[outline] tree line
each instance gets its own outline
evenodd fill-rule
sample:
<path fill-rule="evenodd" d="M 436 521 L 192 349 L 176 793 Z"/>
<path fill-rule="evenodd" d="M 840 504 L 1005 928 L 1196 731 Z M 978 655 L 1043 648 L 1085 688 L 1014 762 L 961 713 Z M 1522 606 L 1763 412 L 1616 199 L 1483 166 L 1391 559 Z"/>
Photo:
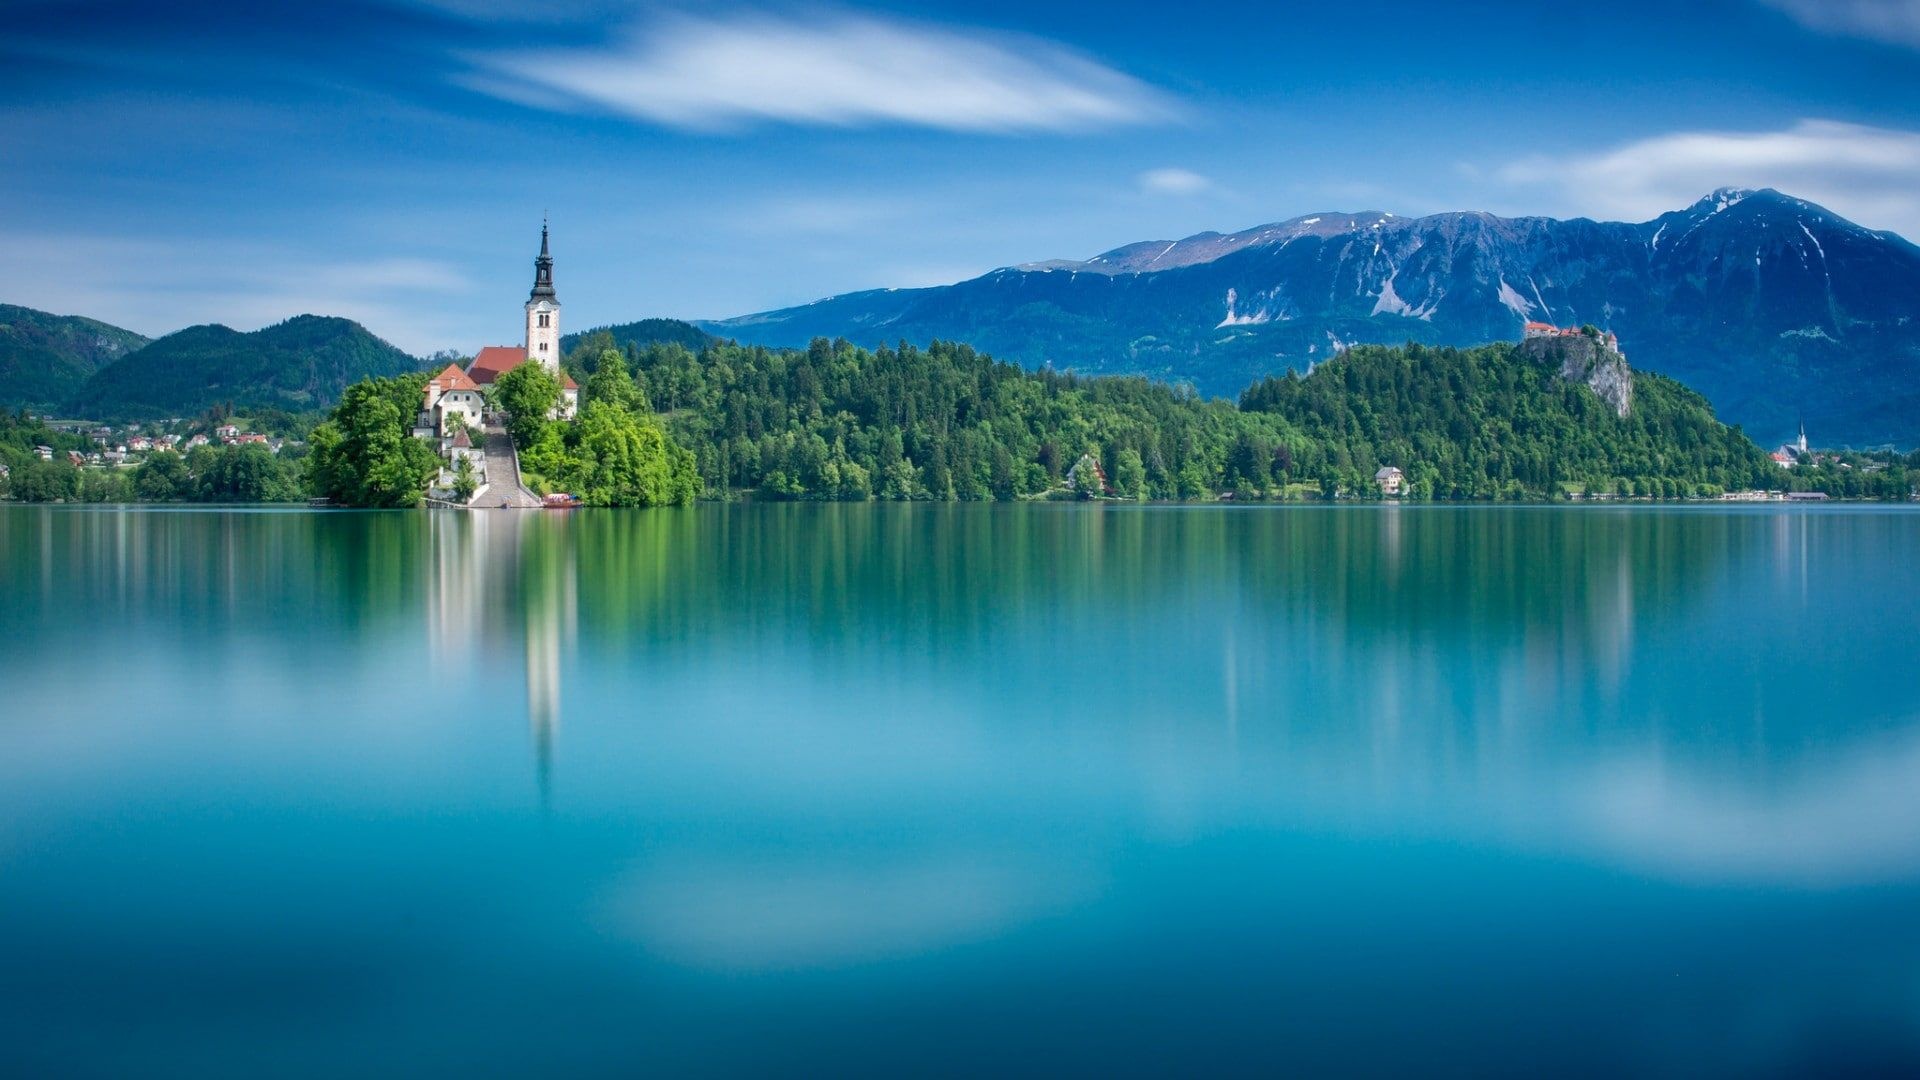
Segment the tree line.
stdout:
<path fill-rule="evenodd" d="M 1895 454 L 1861 459 L 1860 467 L 1779 468 L 1737 428 L 1719 423 L 1706 400 L 1671 379 L 1636 371 L 1632 410 L 1624 419 L 1589 389 L 1504 343 L 1471 348 L 1359 346 L 1302 373 L 1263 378 L 1232 403 L 1142 378 L 1025 370 L 953 343 L 869 349 L 821 339 L 802 350 L 709 341 L 697 352 L 680 341 L 618 344 L 604 331 L 583 337 L 564 362 L 583 385 L 576 419 L 556 420 L 561 383 L 537 364 L 520 365 L 489 388 L 490 403 L 506 413 L 528 486 L 604 506 L 676 505 L 695 498 L 957 500 L 1100 497 L 1146 499 L 1379 497 L 1375 471 L 1389 465 L 1403 470 L 1411 499 L 1545 499 L 1596 492 L 1674 498 L 1751 488 L 1795 488 L 1856 497 L 1905 498 L 1920 464 Z M 222 498 L 242 490 L 268 498 L 325 497 L 342 506 L 416 506 L 442 465 L 432 443 L 410 437 L 427 373 L 360 381 L 313 431 L 304 461 L 237 446 L 132 470 L 133 498 Z M 81 477 L 59 489 L 61 499 L 126 493 Z M 1076 462 L 1091 457 L 1107 486 L 1068 483 Z"/>

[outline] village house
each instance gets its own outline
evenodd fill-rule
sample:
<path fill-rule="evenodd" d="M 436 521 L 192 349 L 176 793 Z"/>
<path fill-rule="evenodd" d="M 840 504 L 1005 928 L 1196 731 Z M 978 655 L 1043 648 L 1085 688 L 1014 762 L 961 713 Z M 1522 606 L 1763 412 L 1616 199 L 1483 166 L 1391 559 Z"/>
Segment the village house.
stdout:
<path fill-rule="evenodd" d="M 450 364 L 428 382 L 424 392 L 423 407 L 416 425 L 415 435 L 425 433 L 424 437 L 447 437 L 456 419 L 466 427 L 477 429 L 481 427 L 485 403 L 480 386 L 455 364 Z"/>
<path fill-rule="evenodd" d="M 1384 496 L 1398 496 L 1404 494 L 1407 489 L 1403 472 L 1399 468 L 1391 466 L 1384 466 L 1376 472 L 1374 479 Z"/>
<path fill-rule="evenodd" d="M 217 427 L 214 432 L 215 436 L 223 441 L 231 441 L 236 439 L 240 434 L 240 430 L 236 425 L 228 424 Z"/>
<path fill-rule="evenodd" d="M 51 461 L 54 455 L 54 451 L 50 446 L 42 445 L 37 445 L 34 452 L 39 459 L 43 461 Z"/>
<path fill-rule="evenodd" d="M 1077 492 L 1098 497 L 1105 494 L 1111 489 L 1100 463 L 1094 455 L 1089 453 L 1083 455 L 1069 471 L 1066 479 L 1070 488 Z"/>

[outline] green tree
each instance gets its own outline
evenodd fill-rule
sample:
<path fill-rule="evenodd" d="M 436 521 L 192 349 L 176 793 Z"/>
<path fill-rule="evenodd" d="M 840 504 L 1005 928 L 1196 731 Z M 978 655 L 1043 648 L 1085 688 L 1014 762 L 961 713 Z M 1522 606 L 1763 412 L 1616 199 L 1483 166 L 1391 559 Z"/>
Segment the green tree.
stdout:
<path fill-rule="evenodd" d="M 400 507 L 417 505 L 439 467 L 439 456 L 428 441 L 410 437 L 411 421 L 427 376 L 423 375 L 366 380 L 349 387 L 328 421 L 314 430 L 307 465 L 307 486 L 310 493 L 350 507 Z"/>
<path fill-rule="evenodd" d="M 589 402 L 580 418 L 580 451 L 587 464 L 584 483 L 577 493 L 588 506 L 649 506 L 688 503 L 698 494 L 699 483 L 693 455 L 673 443 L 651 418 L 644 419 L 604 400 Z"/>
<path fill-rule="evenodd" d="M 456 501 L 463 504 L 471 501 L 477 489 L 477 482 L 470 458 L 462 453 L 453 469 L 453 481 L 452 490 Z"/>
<path fill-rule="evenodd" d="M 136 497 L 144 501 L 163 502 L 184 500 L 192 496 L 194 488 L 183 457 L 168 449 L 150 454 L 135 470 L 134 481 Z"/>
<path fill-rule="evenodd" d="M 221 448 L 209 454 L 207 466 L 197 474 L 197 496 L 201 501 L 214 502 L 249 503 L 287 501 L 297 496 L 297 486 L 282 471 L 270 450 L 258 443 Z"/>
<path fill-rule="evenodd" d="M 11 477 L 12 495 L 17 501 L 44 503 L 77 500 L 80 493 L 80 470 L 68 462 L 60 460 L 44 461 L 36 459 L 14 469 Z"/>
<path fill-rule="evenodd" d="M 651 408 L 629 374 L 623 354 L 616 348 L 605 348 L 599 354 L 592 373 L 588 378 L 584 388 L 583 399 L 586 403 L 600 402 L 631 412 L 650 412 Z"/>
<path fill-rule="evenodd" d="M 1121 450 L 1116 459 L 1114 486 L 1117 492 L 1123 499 L 1144 500 L 1148 497 L 1146 470 L 1140 452 L 1131 448 Z"/>
<path fill-rule="evenodd" d="M 561 401 L 562 388 L 560 380 L 539 363 L 523 363 L 498 377 L 494 384 L 494 400 L 507 415 L 507 426 L 517 446 L 524 449 L 539 443 Z"/>

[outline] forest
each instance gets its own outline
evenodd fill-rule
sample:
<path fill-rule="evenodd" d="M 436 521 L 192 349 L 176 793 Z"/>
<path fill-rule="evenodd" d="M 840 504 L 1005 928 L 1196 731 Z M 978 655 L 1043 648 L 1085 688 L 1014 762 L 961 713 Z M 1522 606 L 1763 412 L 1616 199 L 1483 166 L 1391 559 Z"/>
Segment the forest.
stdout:
<path fill-rule="evenodd" d="M 1787 476 L 1738 430 L 1718 423 L 1706 401 L 1671 380 L 1637 372 L 1633 413 L 1620 419 L 1592 393 L 1501 344 L 1471 349 L 1360 346 L 1301 375 L 1267 379 L 1246 389 L 1238 405 L 1134 377 L 1082 377 L 1000 363 L 959 344 L 868 349 L 818 339 L 805 351 L 714 343 L 697 355 L 675 342 L 627 346 L 636 385 L 694 457 L 709 497 L 749 494 L 763 498 L 1006 499 L 1090 494 L 1062 489 L 1067 470 L 1084 454 L 1099 460 L 1112 497 L 1131 499 L 1374 497 L 1374 470 L 1386 464 L 1404 469 L 1415 499 L 1542 499 L 1599 491 L 1672 498 L 1784 485 Z M 611 341 L 588 339 L 568 358 L 586 374 Z"/>
<path fill-rule="evenodd" d="M 1241 393 L 1242 410 L 1284 417 L 1304 437 L 1308 452 L 1294 467 L 1310 474 L 1339 476 L 1343 486 L 1385 464 L 1402 468 L 1415 498 L 1512 499 L 1585 492 L 1670 498 L 1709 495 L 1729 490 L 1782 487 L 1784 475 L 1742 431 L 1719 423 L 1706 399 L 1669 378 L 1635 371 L 1632 411 L 1623 419 L 1584 385 L 1571 384 L 1509 343 L 1472 348 L 1356 346 L 1302 378 L 1292 373 L 1262 380 Z"/>
<path fill-rule="evenodd" d="M 1313 368 L 1255 382 L 1233 403 L 1141 378 L 1026 370 L 953 343 L 871 349 L 820 339 L 802 351 L 706 340 L 697 352 L 679 340 L 619 343 L 604 330 L 577 338 L 564 363 L 583 385 L 576 421 L 549 420 L 560 384 L 531 364 L 502 377 L 489 394 L 509 415 L 525 478 L 537 491 L 569 491 L 590 506 L 646 506 L 706 500 L 1002 500 L 1053 498 L 1284 500 L 1381 497 L 1374 471 L 1397 466 L 1413 500 L 1547 500 L 1590 495 L 1693 499 L 1746 488 L 1816 490 L 1842 497 L 1902 499 L 1920 476 L 1920 454 L 1829 455 L 1783 470 L 1739 430 L 1719 423 L 1704 398 L 1671 379 L 1636 371 L 1632 411 L 1623 419 L 1590 390 L 1503 343 L 1473 348 L 1359 346 Z M 134 469 L 96 470 L 31 459 L 30 446 L 72 441 L 17 415 L 0 424 L 0 459 L 12 465 L 12 497 L 42 500 L 263 501 L 316 496 L 346 506 L 417 506 L 440 463 L 430 444 L 409 436 L 425 374 L 362 379 L 309 435 L 309 451 L 268 455 L 259 447 L 211 447 L 186 455 L 156 454 Z M 1074 465 L 1098 462 L 1098 483 L 1073 483 Z"/>

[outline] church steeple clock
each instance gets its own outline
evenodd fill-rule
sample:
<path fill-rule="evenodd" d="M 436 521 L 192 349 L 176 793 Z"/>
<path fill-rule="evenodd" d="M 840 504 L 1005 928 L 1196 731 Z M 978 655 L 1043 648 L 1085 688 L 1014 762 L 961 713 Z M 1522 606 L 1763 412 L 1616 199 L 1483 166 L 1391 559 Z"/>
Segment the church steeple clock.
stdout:
<path fill-rule="evenodd" d="M 552 280 L 552 259 L 549 252 L 547 223 L 543 220 L 540 252 L 535 261 L 536 272 L 535 281 L 526 305 L 526 333 L 525 340 L 528 356 L 552 372 L 558 373 L 560 361 L 560 310 Z"/>

